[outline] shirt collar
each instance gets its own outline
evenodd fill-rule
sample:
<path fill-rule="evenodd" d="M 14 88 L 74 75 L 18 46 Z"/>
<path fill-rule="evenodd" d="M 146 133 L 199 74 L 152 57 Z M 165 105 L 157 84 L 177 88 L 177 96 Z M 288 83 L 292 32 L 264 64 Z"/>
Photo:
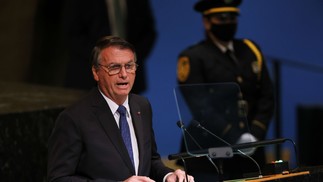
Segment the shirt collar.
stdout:
<path fill-rule="evenodd" d="M 119 106 L 118 104 L 117 104 L 109 98 L 104 95 L 101 91 L 100 88 L 99 90 L 101 94 L 104 98 L 109 106 L 109 107 L 113 114 L 115 114 L 116 113 Z M 130 108 L 128 102 L 128 97 L 129 97 L 128 95 L 125 101 L 122 105 L 126 108 L 127 111 L 127 115 L 131 114 L 130 113 Z"/>
<path fill-rule="evenodd" d="M 214 41 L 215 45 L 221 50 L 221 52 L 225 53 L 228 49 L 229 50 L 233 52 L 234 52 L 233 41 L 229 41 L 228 46 L 226 47 L 219 43 L 220 42 Z"/>

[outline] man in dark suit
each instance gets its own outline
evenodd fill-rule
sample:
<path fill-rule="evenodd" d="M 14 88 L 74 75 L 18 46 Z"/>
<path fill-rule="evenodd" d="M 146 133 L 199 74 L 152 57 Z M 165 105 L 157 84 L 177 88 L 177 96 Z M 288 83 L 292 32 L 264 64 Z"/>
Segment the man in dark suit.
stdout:
<path fill-rule="evenodd" d="M 92 72 L 94 79 L 97 83 L 97 87 L 93 88 L 86 97 L 60 114 L 56 122 L 48 143 L 48 177 L 49 181 L 141 181 L 145 182 L 162 181 L 170 182 L 183 181 L 194 181 L 193 176 L 186 176 L 184 171 L 179 169 L 174 171 L 163 164 L 158 153 L 152 126 L 152 111 L 150 103 L 146 98 L 133 94 L 129 94 L 135 81 L 137 64 L 136 63 L 136 55 L 133 46 L 119 37 L 111 36 L 102 38 L 98 41 L 92 52 Z"/>
<path fill-rule="evenodd" d="M 265 139 L 268 128 L 274 109 L 274 104 L 273 87 L 266 65 L 263 54 L 259 48 L 253 41 L 246 39 L 238 39 L 234 37 L 237 30 L 238 22 L 240 0 L 199 0 L 194 7 L 196 11 L 202 14 L 202 19 L 206 35 L 205 39 L 194 45 L 190 46 L 181 52 L 178 59 L 178 84 L 205 84 L 231 82 L 236 84 L 240 87 L 241 93 L 240 92 L 241 100 L 235 104 L 243 106 L 243 110 L 247 111 L 247 123 L 238 124 L 240 120 L 236 121 L 239 130 L 245 131 L 248 126 L 247 132 L 232 134 L 231 130 L 238 129 L 228 122 L 226 126 L 222 127 L 222 132 L 218 135 L 225 133 L 230 133 L 231 137 L 235 136 L 230 144 L 256 141 Z M 223 167 L 224 176 L 230 178 L 240 178 L 244 177 L 245 173 L 253 173 L 257 174 L 258 169 L 255 163 L 247 157 L 234 156 L 233 159 L 224 160 L 222 167 Z M 190 170 L 195 172 L 213 176 L 211 179 L 215 179 L 214 167 L 208 160 L 196 159 L 198 162 L 192 160 Z M 254 150 L 250 150 L 249 155 L 254 158 L 259 163 L 260 167 L 264 166 L 265 160 L 264 148 L 258 148 L 254 154 Z M 217 125 L 218 120 L 213 120 L 213 125 Z M 190 96 L 188 102 L 195 98 Z M 197 180 L 197 176 L 191 172 Z M 199 121 L 203 119 L 194 118 Z M 214 128 L 207 128 L 211 130 Z M 182 150 L 185 150 L 183 146 Z"/>

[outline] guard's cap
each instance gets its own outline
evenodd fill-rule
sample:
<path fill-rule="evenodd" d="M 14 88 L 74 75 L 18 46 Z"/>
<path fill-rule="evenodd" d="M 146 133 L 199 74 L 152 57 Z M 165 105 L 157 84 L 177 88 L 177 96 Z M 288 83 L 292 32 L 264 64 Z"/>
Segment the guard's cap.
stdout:
<path fill-rule="evenodd" d="M 202 13 L 203 15 L 207 15 L 215 13 L 234 13 L 239 14 L 240 11 L 239 10 L 237 7 L 240 5 L 242 0 L 198 0 L 200 1 L 196 3 L 194 7 L 195 10 Z"/>

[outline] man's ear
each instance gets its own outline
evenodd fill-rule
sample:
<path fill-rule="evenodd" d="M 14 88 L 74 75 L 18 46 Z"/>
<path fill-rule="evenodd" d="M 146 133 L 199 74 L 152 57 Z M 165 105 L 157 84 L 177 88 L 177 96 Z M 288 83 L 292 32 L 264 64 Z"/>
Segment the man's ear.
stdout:
<path fill-rule="evenodd" d="M 93 77 L 95 81 L 99 81 L 99 78 L 97 72 L 98 71 L 93 65 L 92 67 L 92 71 Z"/>

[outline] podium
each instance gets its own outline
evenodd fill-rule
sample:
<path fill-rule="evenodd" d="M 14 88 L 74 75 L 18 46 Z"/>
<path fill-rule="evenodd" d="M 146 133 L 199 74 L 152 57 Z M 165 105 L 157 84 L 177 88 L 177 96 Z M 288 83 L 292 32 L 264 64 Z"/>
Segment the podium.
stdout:
<path fill-rule="evenodd" d="M 76 90 L 19 83 L 12 83 L 0 82 L 0 168 L 0 177 L 1 181 L 18 181 L 22 182 L 33 181 L 46 181 L 47 174 L 47 141 L 52 129 L 57 116 L 65 108 L 83 96 L 85 92 L 80 90 Z"/>
<path fill-rule="evenodd" d="M 241 93 L 239 86 L 234 83 L 210 83 L 208 84 L 198 84 L 180 85 L 174 89 L 174 93 L 179 119 L 178 126 L 181 130 L 183 138 L 181 145 L 181 151 L 177 154 L 169 155 L 170 160 L 180 159 L 181 164 L 188 173 L 196 177 L 197 181 L 231 180 L 229 182 L 242 181 L 300 181 L 304 182 L 311 181 L 316 182 L 323 181 L 319 179 L 323 172 L 315 173 L 309 170 L 292 170 L 294 173 L 275 174 L 278 172 L 262 173 L 261 170 L 266 164 L 261 155 L 256 155 L 259 148 L 251 158 L 243 152 L 241 149 L 256 148 L 270 144 L 274 144 L 283 143 L 287 139 L 276 139 L 269 141 L 259 141 L 255 142 L 251 137 L 243 137 L 243 141 L 239 141 L 242 135 L 250 133 L 249 123 L 247 117 L 247 112 L 248 106 Z M 267 174 L 261 178 L 246 178 L 244 177 L 256 176 L 260 174 Z M 209 149 L 219 149 L 222 147 L 228 147 L 233 149 L 230 151 L 226 148 L 217 151 L 215 150 L 210 151 Z M 266 175 L 268 174 L 274 174 L 276 175 Z M 234 180 L 236 178 L 244 178 Z M 233 153 L 238 155 L 231 155 Z"/>

